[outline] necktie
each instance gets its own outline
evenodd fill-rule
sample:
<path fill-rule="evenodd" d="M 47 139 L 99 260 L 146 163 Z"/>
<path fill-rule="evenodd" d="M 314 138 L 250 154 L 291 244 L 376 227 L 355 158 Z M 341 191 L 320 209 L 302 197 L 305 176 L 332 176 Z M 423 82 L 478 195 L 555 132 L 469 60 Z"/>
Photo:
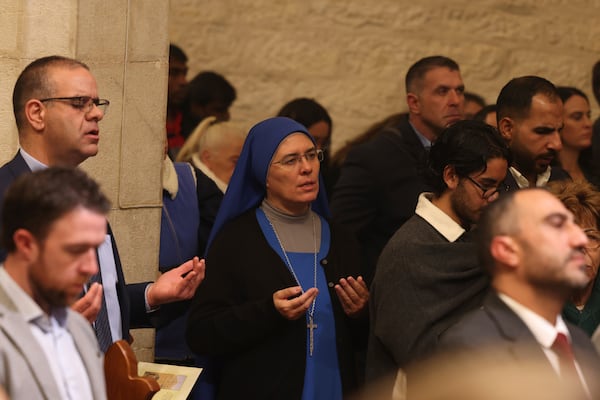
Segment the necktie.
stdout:
<path fill-rule="evenodd" d="M 101 350 L 105 353 L 113 341 L 109 323 L 105 298 L 103 292 L 102 298 L 102 302 L 101 307 L 96 320 L 93 325 Z M 95 282 L 102 284 L 102 280 L 101 271 L 99 267 L 97 274 L 93 275 L 90 281 Z"/>
<path fill-rule="evenodd" d="M 572 351 L 571 347 L 565 334 L 561 333 L 557 333 L 555 340 L 551 348 L 557 355 L 559 359 L 560 371 L 560 375 L 563 377 L 569 376 L 572 377 L 577 376 L 577 371 L 575 365 L 575 360 Z"/>
<path fill-rule="evenodd" d="M 566 335 L 559 332 L 556 337 L 551 349 L 557 354 L 559 361 L 560 375 L 562 380 L 567 380 L 575 385 L 582 390 L 582 394 L 581 398 L 588 398 L 588 396 L 584 395 L 585 391 L 583 385 L 576 368 L 575 361 L 571 346 Z"/>

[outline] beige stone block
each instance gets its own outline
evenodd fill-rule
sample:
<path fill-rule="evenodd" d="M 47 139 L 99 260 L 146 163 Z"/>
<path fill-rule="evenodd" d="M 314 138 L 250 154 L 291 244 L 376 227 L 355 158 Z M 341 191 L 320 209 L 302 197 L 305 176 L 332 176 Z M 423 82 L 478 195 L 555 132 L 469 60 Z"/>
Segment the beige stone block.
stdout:
<path fill-rule="evenodd" d="M 122 150 L 120 162 L 122 166 L 120 180 L 120 190 L 119 203 L 121 207 L 144 206 L 161 206 L 161 171 L 164 154 L 166 105 L 167 66 L 164 62 L 155 62 L 130 63 L 126 65 L 124 86 Z"/>
<path fill-rule="evenodd" d="M 124 70 L 123 65 L 119 63 L 97 63 L 93 61 L 82 59 L 89 67 L 96 79 L 99 97 L 107 99 L 111 102 L 103 119 L 99 122 L 100 132 L 99 150 L 97 155 L 85 161 L 82 166 L 85 170 L 89 171 L 92 176 L 99 181 L 104 192 L 109 196 L 115 207 L 118 207 L 120 177 L 121 169 L 122 137 Z"/>
<path fill-rule="evenodd" d="M 85 59 L 89 62 L 95 61 L 123 63 L 128 35 L 128 6 L 133 3 L 120 0 L 79 0 L 78 5 L 79 9 L 77 31 L 77 54 L 79 58 Z"/>
<path fill-rule="evenodd" d="M 108 217 L 118 246 L 119 254 L 127 283 L 134 283 L 155 280 L 158 274 L 158 256 L 160 237 L 160 208 L 140 208 L 124 210 L 113 209 Z"/>
<path fill-rule="evenodd" d="M 168 63 L 168 30 L 169 2 L 162 0 L 146 0 L 130 2 L 128 29 L 128 62 L 134 62 L 161 61 Z"/>
<path fill-rule="evenodd" d="M 0 132 L 2 132 L 0 142 L 0 163 L 3 163 L 11 159 L 14 155 L 18 146 L 18 136 L 13 112 L 12 101 L 12 94 L 15 82 L 21 71 L 21 60 L 14 58 L 0 58 L 0 71 L 3 71 L 3 77 L 0 81 L 0 93 L 6 94 L 0 97 Z"/>
<path fill-rule="evenodd" d="M 32 60 L 47 55 L 56 54 L 68 56 L 73 56 L 75 52 L 77 19 L 77 0 L 68 0 L 56 2 L 49 2 L 41 0 L 31 0 L 23 3 L 21 9 L 23 13 L 19 35 L 20 40 L 19 47 L 23 56 Z"/>
<path fill-rule="evenodd" d="M 19 2 L 5 0 L 1 2 L 2 11 L 0 14 L 0 39 L 0 54 L 4 54 L 14 56 L 18 55 L 19 45 L 19 36 L 21 32 L 24 14 L 22 8 L 22 4 Z"/>
<path fill-rule="evenodd" d="M 132 348 L 139 362 L 154 362 L 154 345 L 155 329 L 135 329 L 130 331 L 131 334 L 134 339 L 132 344 Z"/>

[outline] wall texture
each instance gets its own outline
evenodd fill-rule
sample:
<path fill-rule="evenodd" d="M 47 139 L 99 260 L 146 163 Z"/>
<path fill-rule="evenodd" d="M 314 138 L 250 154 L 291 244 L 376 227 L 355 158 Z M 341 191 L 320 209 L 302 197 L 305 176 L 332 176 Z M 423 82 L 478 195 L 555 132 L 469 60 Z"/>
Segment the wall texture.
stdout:
<path fill-rule="evenodd" d="M 2 163 L 12 158 L 18 146 L 18 142 L 11 101 L 13 86 L 20 71 L 32 60 L 46 55 L 59 54 L 79 59 L 87 63 L 96 77 L 100 96 L 111 101 L 108 113 L 100 124 L 101 137 L 99 154 L 81 166 L 98 180 L 114 203 L 109 219 L 119 245 L 120 254 L 128 282 L 154 280 L 157 273 L 161 198 L 161 172 L 163 153 L 168 57 L 168 3 L 162 0 L 127 1 L 117 0 L 62 0 L 56 3 L 37 0 L 0 0 L 0 68 L 3 72 L 0 78 L 0 159 Z M 141 360 L 152 360 L 153 330 L 140 330 L 135 332 L 134 348 Z"/>
<path fill-rule="evenodd" d="M 190 58 L 190 80 L 200 70 L 215 70 L 225 75 L 238 90 L 238 99 L 232 108 L 232 117 L 252 124 L 275 114 L 284 103 L 298 96 L 314 97 L 328 109 L 334 122 L 333 146 L 335 150 L 348 138 L 358 134 L 371 124 L 392 113 L 405 110 L 404 77 L 409 66 L 421 57 L 436 54 L 446 55 L 459 62 L 467 89 L 483 95 L 488 102 L 494 103 L 500 88 L 512 77 L 532 74 L 541 75 L 559 85 L 575 85 L 591 95 L 591 67 L 600 57 L 600 27 L 589 17 L 600 15 L 600 0 L 454 0 L 450 2 L 438 0 L 381 0 L 368 2 L 357 0 L 257 0 L 250 2 L 239 0 L 171 0 L 169 28 L 170 39 L 187 51 Z"/>

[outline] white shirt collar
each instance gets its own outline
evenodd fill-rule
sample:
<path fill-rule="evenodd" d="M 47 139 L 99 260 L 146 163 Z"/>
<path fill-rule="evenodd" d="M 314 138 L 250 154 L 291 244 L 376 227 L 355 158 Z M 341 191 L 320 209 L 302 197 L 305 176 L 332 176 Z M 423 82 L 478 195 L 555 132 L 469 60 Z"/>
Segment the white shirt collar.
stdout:
<path fill-rule="evenodd" d="M 458 224 L 449 216 L 430 201 L 433 196 L 432 193 L 425 192 L 420 194 L 416 208 L 415 213 L 421 217 L 450 242 L 454 242 L 466 231 Z"/>
<path fill-rule="evenodd" d="M 20 148 L 19 150 L 21 154 L 21 155 L 31 171 L 33 172 L 46 169 L 48 168 L 48 166 L 42 163 L 26 152 L 24 149 Z"/>
<path fill-rule="evenodd" d="M 556 323 L 554 326 L 544 318 L 518 302 L 507 295 L 499 292 L 498 295 L 503 302 L 514 312 L 518 315 L 521 320 L 525 323 L 540 345 L 546 349 L 550 349 L 556 337 L 557 333 L 564 333 L 570 341 L 570 335 L 567 326 L 559 313 L 557 316 Z"/>
<path fill-rule="evenodd" d="M 514 178 L 517 184 L 521 189 L 529 187 L 529 183 L 527 179 L 515 168 L 511 166 L 509 169 L 510 172 Z M 546 170 L 542 173 L 537 175 L 536 187 L 544 187 L 548 182 L 550 178 L 551 172 L 551 166 L 548 166 Z"/>

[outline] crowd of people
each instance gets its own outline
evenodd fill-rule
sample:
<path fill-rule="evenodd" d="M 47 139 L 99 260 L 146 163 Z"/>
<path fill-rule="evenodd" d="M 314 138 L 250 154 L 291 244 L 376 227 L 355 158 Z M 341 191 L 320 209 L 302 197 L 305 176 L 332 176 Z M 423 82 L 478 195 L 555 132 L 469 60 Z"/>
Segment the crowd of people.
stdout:
<path fill-rule="evenodd" d="M 55 55 L 35 60 L 22 71 L 14 87 L 13 104 L 20 146 L 14 158 L 0 168 L 0 258 L 0 384 L 10 398 L 105 399 L 107 394 L 102 356 L 116 340 L 128 339 L 130 328 L 156 327 L 155 362 L 204 368 L 189 399 L 255 399 L 427 398 L 423 384 L 455 360 L 466 369 L 489 365 L 490 356 L 508 377 L 528 362 L 537 365 L 522 394 L 558 387 L 574 398 L 598 398 L 600 387 L 595 379 L 600 372 L 600 286 L 596 286 L 600 261 L 600 175 L 599 160 L 600 125 L 592 123 L 588 96 L 576 87 L 558 86 L 540 76 L 514 77 L 501 88 L 495 104 L 487 105 L 481 96 L 466 91 L 458 63 L 445 56 L 426 56 L 408 67 L 405 80 L 407 112 L 392 114 L 331 154 L 332 119 L 324 106 L 308 96 L 289 100 L 276 115 L 247 128 L 228 120 L 237 90 L 220 74 L 206 70 L 187 82 L 187 56 L 178 46 L 170 45 L 169 76 L 158 280 L 126 285 L 115 239 L 106 218 L 111 205 L 95 181 L 76 167 L 98 152 L 100 123 L 110 102 L 99 97 L 96 81 L 86 63 Z M 489 381 L 489 377 L 472 373 L 455 378 L 469 391 L 471 380 Z M 600 62 L 593 70 L 594 94 L 600 101 Z"/>

